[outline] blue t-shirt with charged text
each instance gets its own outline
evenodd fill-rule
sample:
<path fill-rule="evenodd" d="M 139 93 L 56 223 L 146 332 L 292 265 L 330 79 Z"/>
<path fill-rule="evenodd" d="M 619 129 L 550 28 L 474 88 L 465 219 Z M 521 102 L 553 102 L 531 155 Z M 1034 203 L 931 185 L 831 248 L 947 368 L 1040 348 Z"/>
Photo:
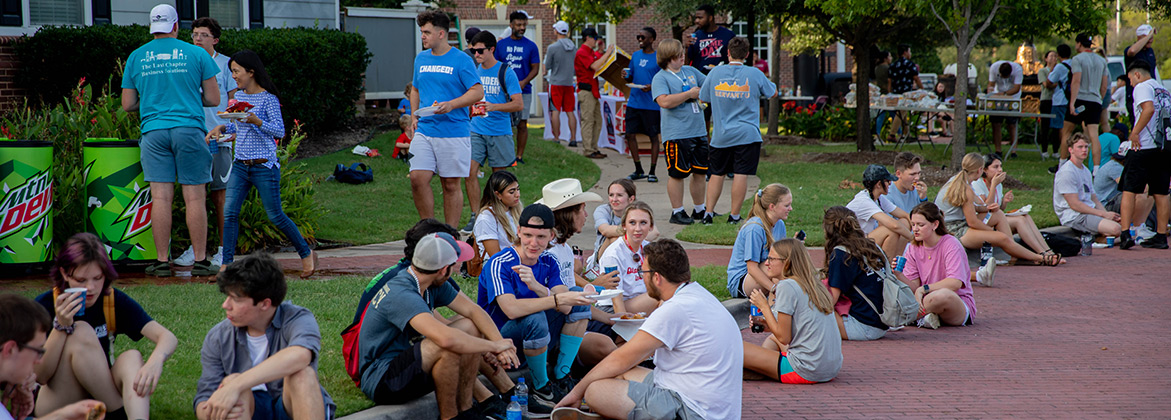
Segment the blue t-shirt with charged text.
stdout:
<path fill-rule="evenodd" d="M 471 131 L 478 134 L 496 136 L 513 135 L 510 112 L 491 111 L 482 117 L 471 118 Z M 499 62 L 488 70 L 480 66 L 476 66 L 484 93 L 484 100 L 491 103 L 498 104 L 508 103 L 509 97 L 505 96 L 499 80 L 500 68 L 505 63 Z M 509 95 L 521 94 L 519 83 L 515 72 L 505 70 L 505 82 Z"/>
<path fill-rule="evenodd" d="M 698 100 L 684 103 L 674 108 L 660 108 L 661 122 L 661 134 L 663 142 L 689 138 L 703 137 L 707 135 L 707 129 L 703 116 L 702 105 Z M 700 87 L 707 78 L 703 73 L 691 66 L 683 66 L 678 73 L 667 70 L 661 71 L 653 77 L 651 96 L 656 99 L 664 95 L 683 93 L 694 87 Z"/>
<path fill-rule="evenodd" d="M 220 71 L 219 66 L 203 48 L 172 38 L 167 37 L 153 40 L 132 52 L 128 58 L 121 85 L 122 89 L 136 89 L 139 100 L 139 110 L 142 132 L 181 127 L 191 127 L 206 132 L 202 95 L 202 81 L 215 77 Z"/>
<path fill-rule="evenodd" d="M 416 55 L 412 82 L 419 94 L 419 108 L 453 100 L 463 95 L 471 88 L 480 82 L 474 61 L 460 50 L 450 49 L 445 55 L 437 56 L 428 49 Z M 419 118 L 417 132 L 430 137 L 447 138 L 469 137 L 469 109 L 466 107 L 450 110 L 450 112 Z"/>
<path fill-rule="evenodd" d="M 632 55 L 631 60 L 627 69 L 628 73 L 631 77 L 631 83 L 647 86 L 651 86 L 656 73 L 660 71 L 656 61 L 657 53 L 653 52 L 649 54 L 637 49 Z M 652 93 L 641 89 L 631 88 L 627 107 L 632 108 L 646 110 L 659 110 L 659 106 L 653 101 Z"/>
<path fill-rule="evenodd" d="M 537 294 L 529 289 L 512 267 L 522 264 L 516 249 L 509 247 L 492 256 L 486 261 L 478 282 L 477 302 L 490 316 L 498 328 L 503 326 L 510 319 L 499 306 L 496 299 L 499 295 L 512 294 L 518 299 L 539 298 Z M 556 258 L 550 252 L 545 252 L 540 255 L 536 264 L 530 267 L 537 282 L 546 287 L 551 288 L 563 284 L 560 272 L 560 266 Z"/>
<path fill-rule="evenodd" d="M 528 76 L 533 66 L 540 66 L 539 50 L 537 46 L 532 40 L 523 37 L 518 40 L 510 36 L 498 41 L 494 55 L 497 60 L 508 63 L 515 73 L 519 82 Z M 532 90 L 531 82 L 523 87 L 522 94 L 530 94 Z"/>
<path fill-rule="evenodd" d="M 700 100 L 710 103 L 712 108 L 713 133 L 710 146 L 725 148 L 749 144 L 763 141 L 760 130 L 760 97 L 772 97 L 776 92 L 776 85 L 767 79 L 763 72 L 753 66 L 737 65 L 726 65 L 717 67 L 710 72 L 701 89 Z"/>

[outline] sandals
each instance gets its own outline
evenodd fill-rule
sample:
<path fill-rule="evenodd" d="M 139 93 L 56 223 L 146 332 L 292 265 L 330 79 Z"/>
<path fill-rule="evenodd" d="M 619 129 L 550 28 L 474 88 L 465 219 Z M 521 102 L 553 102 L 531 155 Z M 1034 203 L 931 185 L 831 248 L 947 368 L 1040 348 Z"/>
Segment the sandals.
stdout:
<path fill-rule="evenodd" d="M 1050 249 L 1041 253 L 1042 259 L 1037 262 L 1043 266 L 1048 266 L 1055 267 L 1061 264 L 1062 260 L 1061 255 L 1057 254 Z"/>

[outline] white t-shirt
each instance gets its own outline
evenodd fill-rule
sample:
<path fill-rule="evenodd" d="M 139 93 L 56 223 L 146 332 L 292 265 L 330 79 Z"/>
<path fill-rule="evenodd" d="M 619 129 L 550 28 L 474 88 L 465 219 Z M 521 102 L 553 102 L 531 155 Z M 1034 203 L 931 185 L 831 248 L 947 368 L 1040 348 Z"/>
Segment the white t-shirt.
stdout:
<path fill-rule="evenodd" d="M 988 187 L 982 178 L 971 182 L 971 186 L 974 192 L 977 196 L 977 198 L 982 195 L 989 195 Z M 1001 205 L 1003 208 L 1003 184 L 998 184 L 997 186 L 995 195 L 990 197 L 990 200 L 985 200 L 986 203 L 994 202 Z M 1002 210 L 1007 211 L 1007 210 L 1002 208 Z"/>
<path fill-rule="evenodd" d="M 1063 194 L 1076 193 L 1078 200 L 1094 209 L 1095 204 L 1092 198 L 1093 190 L 1093 185 L 1091 172 L 1084 164 L 1080 169 L 1071 161 L 1067 161 L 1058 171 L 1054 178 L 1053 206 L 1061 224 L 1065 225 L 1073 221 L 1080 214 L 1072 209 Z"/>
<path fill-rule="evenodd" d="M 1147 102 L 1152 102 L 1155 113 L 1149 121 L 1144 129 L 1139 133 L 1141 149 L 1152 149 L 1156 147 L 1153 136 L 1156 132 L 1157 123 L 1156 119 L 1160 114 L 1159 110 L 1171 107 L 1171 103 L 1156 101 L 1155 94 L 1158 89 L 1166 93 L 1166 91 L 1159 82 L 1152 78 L 1137 85 L 1133 88 L 1134 102 L 1132 115 L 1139 116 L 1142 112 L 1141 104 Z M 1135 121 L 1139 119 L 1136 116 Z"/>
<path fill-rule="evenodd" d="M 253 367 L 257 366 L 263 362 L 267 357 L 269 351 L 268 346 L 269 342 L 267 336 L 262 334 L 261 336 L 255 337 L 248 335 L 247 336 L 249 352 Z M 263 383 L 262 383 L 252 387 L 252 391 L 266 391 L 268 387 Z"/>
<path fill-rule="evenodd" d="M 634 263 L 634 253 L 626 243 L 624 239 L 619 239 L 606 249 L 599 260 L 599 264 L 604 270 L 608 267 L 618 267 L 619 288 L 623 293 L 623 299 L 628 299 L 647 292 L 643 278 L 638 272 L 641 268 L 641 263 Z M 642 247 L 638 252 L 640 260 L 645 257 L 642 253 Z M 646 246 L 650 242 L 644 240 L 641 246 Z"/>
<path fill-rule="evenodd" d="M 884 195 L 880 196 L 877 202 L 871 198 L 869 191 L 862 190 L 845 206 L 854 212 L 864 233 L 868 234 L 877 228 L 879 224 L 877 220 L 872 217 L 876 214 L 881 213 L 891 214 L 898 207 Z"/>
<path fill-rule="evenodd" d="M 473 233 L 477 242 L 477 245 L 480 250 L 484 249 L 482 242 L 485 240 L 497 240 L 500 248 L 502 250 L 512 247 L 512 242 L 509 238 L 508 233 L 500 225 L 492 213 L 493 209 L 490 207 L 480 212 L 476 218 Z M 506 213 L 505 217 L 509 224 L 514 235 L 518 232 L 518 226 L 511 213 Z"/>
<path fill-rule="evenodd" d="M 1005 60 L 1001 60 L 993 63 L 990 67 L 988 81 L 994 83 L 994 93 L 1002 94 L 1012 89 L 1014 85 L 1018 85 L 1023 83 L 1023 67 L 1018 63 Z M 999 67 L 1004 63 L 1009 63 L 1012 67 L 1012 73 L 1007 77 L 1000 77 Z M 1021 91 L 1019 90 L 1013 95 L 1010 96 L 1018 100 L 1021 96 Z"/>
<path fill-rule="evenodd" d="M 573 269 L 575 259 L 572 251 L 572 247 L 568 244 L 560 244 L 553 242 L 550 248 L 545 252 L 554 256 L 558 262 L 559 266 L 560 277 L 563 283 L 568 287 L 576 286 L 576 283 Z"/>
<path fill-rule="evenodd" d="M 640 330 L 647 332 L 664 344 L 654 352 L 654 384 L 678 393 L 687 407 L 706 419 L 737 419 L 741 417 L 743 358 L 743 340 L 735 320 L 713 295 L 698 283 L 688 283 L 679 287 L 673 296 L 648 316 Z"/>

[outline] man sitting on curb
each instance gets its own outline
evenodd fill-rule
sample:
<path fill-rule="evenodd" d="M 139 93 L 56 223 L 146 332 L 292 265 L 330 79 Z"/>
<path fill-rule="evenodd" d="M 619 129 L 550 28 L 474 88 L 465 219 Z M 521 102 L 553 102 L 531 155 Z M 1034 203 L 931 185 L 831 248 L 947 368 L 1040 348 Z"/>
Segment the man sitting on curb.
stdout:
<path fill-rule="evenodd" d="M 333 419 L 337 407 L 318 380 L 317 361 L 321 348 L 321 337 L 315 316 L 307 309 L 284 301 L 287 287 L 280 265 L 268 254 L 253 254 L 229 264 L 216 278 L 220 292 L 227 296 L 222 305 L 228 317 L 211 329 L 206 336 L 201 351 L 202 370 L 194 401 L 195 413 L 200 420 L 234 418 L 271 419 Z"/>
<path fill-rule="evenodd" d="M 371 300 L 360 333 L 362 391 L 377 404 L 401 404 L 418 398 L 435 390 L 441 419 L 462 418 L 476 418 L 477 409 L 473 409 L 473 391 L 482 358 L 488 353 L 496 365 L 509 368 L 519 365 L 513 343 L 501 337 L 491 319 L 448 280 L 458 263 L 470 259 L 472 255 L 470 248 L 462 248 L 450 234 L 440 232 L 425 235 L 416 244 L 409 267 L 388 280 Z M 438 320 L 432 312 L 444 305 L 463 317 L 448 325 Z"/>
<path fill-rule="evenodd" d="M 568 374 L 582 344 L 588 321 L 591 317 L 590 306 L 594 300 L 584 297 L 594 292 L 582 292 L 580 287 L 562 282 L 558 260 L 546 251 L 552 238 L 555 222 L 552 210 L 543 204 L 531 204 L 522 211 L 519 223 L 517 243 L 512 247 L 502 250 L 485 261 L 485 267 L 479 278 L 478 303 L 490 315 L 503 336 L 510 338 L 522 346 L 533 381 L 529 410 L 535 414 L 546 414 L 573 384 Z M 554 375 L 551 382 L 547 370 L 547 355 L 550 350 L 556 351 L 559 347 L 560 351 L 554 365 Z"/>
<path fill-rule="evenodd" d="M 922 157 L 909 152 L 902 152 L 897 155 L 894 162 L 895 174 L 897 180 L 893 182 L 894 189 L 888 189 L 887 193 L 883 196 L 901 210 L 909 214 L 915 206 L 928 201 L 926 184 L 920 180 Z"/>
<path fill-rule="evenodd" d="M 597 365 L 558 404 L 558 415 L 563 410 L 575 411 L 584 398 L 592 410 L 607 418 L 632 418 L 735 419 L 741 416 L 743 353 L 740 331 L 734 319 L 715 297 L 700 284 L 692 283 L 687 253 L 677 241 L 661 239 L 643 247 L 646 257 L 641 261 L 648 295 L 663 302 L 646 320 L 632 339 Z M 655 366 L 654 370 L 636 366 L 653 354 Z"/>
<path fill-rule="evenodd" d="M 1061 224 L 1080 232 L 1110 236 L 1117 236 L 1121 233 L 1120 216 L 1117 212 L 1107 211 L 1094 192 L 1091 173 L 1085 164 L 1089 151 L 1089 140 L 1080 132 L 1071 137 L 1068 148 L 1070 159 L 1060 166 L 1054 179 L 1053 196 L 1053 206 Z"/>
<path fill-rule="evenodd" d="M 907 212 L 898 207 L 887 198 L 892 181 L 899 180 L 889 173 L 883 165 L 871 164 L 866 169 L 863 176 L 863 189 L 845 206 L 855 213 L 860 226 L 865 234 L 882 248 L 886 255 L 892 258 L 901 254 L 909 241 L 913 238 L 910 229 L 910 218 Z"/>

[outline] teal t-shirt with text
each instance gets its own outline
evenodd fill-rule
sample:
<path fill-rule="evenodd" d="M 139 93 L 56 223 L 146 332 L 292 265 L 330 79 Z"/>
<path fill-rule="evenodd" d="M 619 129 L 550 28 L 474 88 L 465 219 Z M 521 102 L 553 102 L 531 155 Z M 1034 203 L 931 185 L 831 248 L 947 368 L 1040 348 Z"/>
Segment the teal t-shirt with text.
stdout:
<path fill-rule="evenodd" d="M 132 52 L 128 58 L 122 81 L 122 89 L 135 89 L 138 93 L 142 133 L 163 129 L 190 127 L 206 131 L 202 95 L 202 82 L 216 76 L 220 71 L 219 67 L 209 54 L 200 47 L 174 38 L 157 38 Z"/>

